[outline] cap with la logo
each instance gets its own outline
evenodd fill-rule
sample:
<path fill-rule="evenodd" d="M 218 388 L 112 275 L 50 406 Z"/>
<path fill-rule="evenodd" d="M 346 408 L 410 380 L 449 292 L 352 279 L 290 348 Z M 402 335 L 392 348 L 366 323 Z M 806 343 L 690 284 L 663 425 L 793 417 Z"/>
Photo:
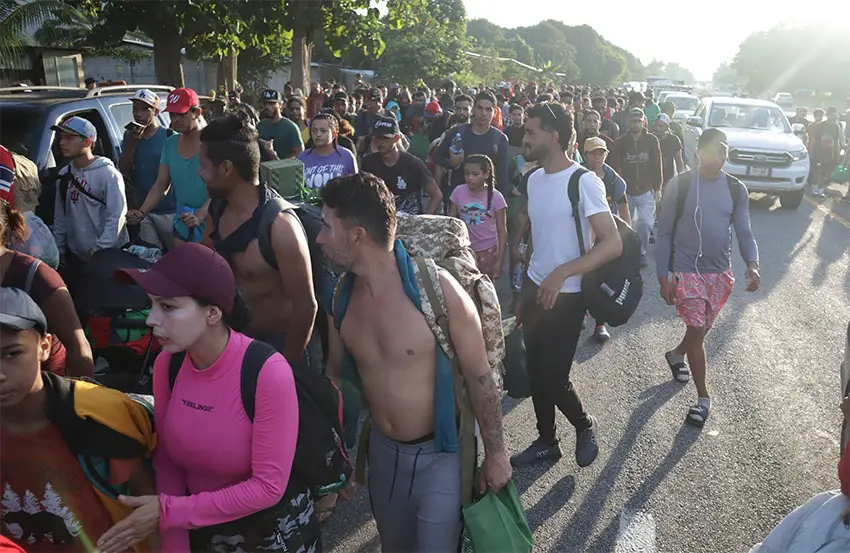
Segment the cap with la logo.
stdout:
<path fill-rule="evenodd" d="M 159 109 L 160 103 L 160 99 L 158 95 L 152 91 L 148 89 L 141 89 L 136 91 L 135 95 L 130 100 L 136 101 L 140 101 L 146 104 L 155 109 Z"/>
<path fill-rule="evenodd" d="M 199 107 L 200 103 L 197 94 L 194 90 L 187 88 L 176 88 L 168 94 L 167 106 L 165 112 L 172 113 L 183 114 L 189 111 L 190 109 Z"/>

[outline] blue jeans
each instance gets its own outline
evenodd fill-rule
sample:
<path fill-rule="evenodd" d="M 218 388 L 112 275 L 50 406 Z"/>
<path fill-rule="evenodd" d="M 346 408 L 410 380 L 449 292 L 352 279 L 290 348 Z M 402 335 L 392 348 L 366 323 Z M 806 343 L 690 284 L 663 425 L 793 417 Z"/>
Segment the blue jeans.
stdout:
<path fill-rule="evenodd" d="M 637 196 L 628 195 L 628 199 L 633 228 L 640 239 L 642 248 L 642 255 L 646 255 L 649 243 L 650 232 L 654 223 L 656 206 L 654 193 L 650 191 Z"/>

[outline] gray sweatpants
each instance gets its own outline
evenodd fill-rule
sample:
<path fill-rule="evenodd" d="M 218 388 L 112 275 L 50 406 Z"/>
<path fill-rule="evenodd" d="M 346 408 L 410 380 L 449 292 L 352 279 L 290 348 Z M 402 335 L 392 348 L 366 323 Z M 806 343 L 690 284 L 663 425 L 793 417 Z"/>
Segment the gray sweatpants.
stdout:
<path fill-rule="evenodd" d="M 403 444 L 387 438 L 373 426 L 370 437 L 369 456 L 369 488 L 372 507 L 384 553 L 454 553 L 458 551 L 461 529 L 461 454 L 436 452 L 433 440 L 415 444 Z"/>

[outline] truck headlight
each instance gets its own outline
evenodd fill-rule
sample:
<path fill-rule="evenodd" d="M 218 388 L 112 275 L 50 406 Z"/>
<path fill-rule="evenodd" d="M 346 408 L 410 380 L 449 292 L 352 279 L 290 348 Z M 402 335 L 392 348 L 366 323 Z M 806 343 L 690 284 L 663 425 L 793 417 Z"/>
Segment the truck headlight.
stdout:
<path fill-rule="evenodd" d="M 791 151 L 790 154 L 794 161 L 800 161 L 804 160 L 808 158 L 808 151 L 804 148 L 796 151 Z"/>

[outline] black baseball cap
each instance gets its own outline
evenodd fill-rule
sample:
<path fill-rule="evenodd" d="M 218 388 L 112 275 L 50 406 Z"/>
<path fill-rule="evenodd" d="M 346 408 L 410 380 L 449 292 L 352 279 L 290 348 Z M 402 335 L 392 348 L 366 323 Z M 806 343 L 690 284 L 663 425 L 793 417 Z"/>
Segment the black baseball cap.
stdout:
<path fill-rule="evenodd" d="M 0 326 L 10 328 L 16 331 L 36 330 L 43 336 L 47 330 L 46 317 L 41 309 L 30 296 L 18 288 L 6 287 L 0 287 Z"/>
<path fill-rule="evenodd" d="M 381 90 L 377 88 L 371 88 L 368 93 L 367 100 L 372 101 L 382 101 L 383 97 Z"/>
<path fill-rule="evenodd" d="M 281 100 L 281 95 L 277 90 L 271 89 L 265 89 L 262 94 L 262 100 L 265 102 L 270 102 L 274 101 L 276 102 Z"/>
<path fill-rule="evenodd" d="M 370 134 L 374 137 L 395 137 L 400 133 L 397 121 L 394 117 L 379 117 L 374 120 Z"/>
<path fill-rule="evenodd" d="M 332 98 L 333 101 L 348 101 L 348 95 L 344 92 L 340 91 L 340 92 L 335 93 Z"/>

